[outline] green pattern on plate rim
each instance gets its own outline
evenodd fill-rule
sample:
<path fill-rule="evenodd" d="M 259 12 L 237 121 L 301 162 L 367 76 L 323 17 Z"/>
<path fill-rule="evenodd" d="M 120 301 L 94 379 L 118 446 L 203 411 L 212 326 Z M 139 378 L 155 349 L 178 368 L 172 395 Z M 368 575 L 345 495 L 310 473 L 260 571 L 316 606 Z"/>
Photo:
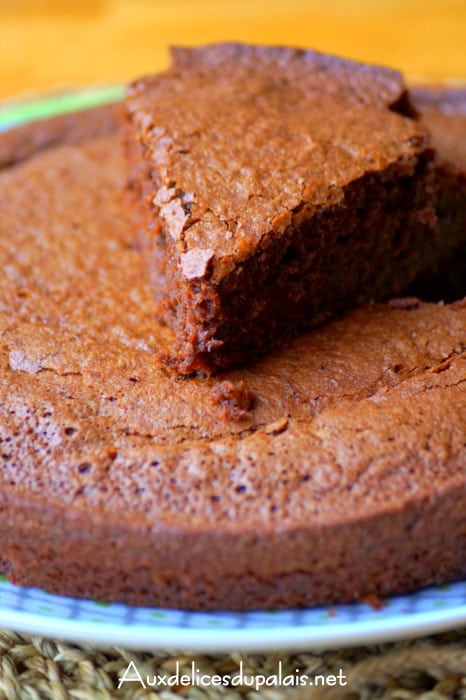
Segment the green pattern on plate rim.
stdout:
<path fill-rule="evenodd" d="M 128 637 L 130 643 L 133 634 L 143 635 L 150 646 L 162 648 L 171 639 L 173 648 L 184 648 L 172 636 L 177 632 L 182 633 L 183 638 L 196 640 L 196 634 L 201 635 L 202 649 L 210 646 L 222 644 L 228 631 L 227 639 L 233 634 L 240 639 L 239 647 L 257 648 L 257 639 L 264 638 L 263 648 L 273 647 L 284 631 L 300 645 L 304 641 L 338 639 L 343 643 L 361 637 L 374 639 L 393 638 L 402 633 L 408 636 L 407 630 L 426 625 L 433 630 L 459 626 L 466 623 L 466 581 L 455 583 L 448 586 L 431 587 L 406 596 L 396 596 L 386 599 L 383 606 L 375 608 L 363 603 L 295 610 L 236 612 L 226 611 L 209 613 L 127 606 L 123 604 L 72 598 L 54 595 L 38 589 L 13 585 L 2 576 L 0 583 L 0 625 L 23 629 L 34 632 L 48 626 L 52 630 L 65 628 L 65 638 L 96 638 L 94 623 L 104 630 L 104 638 L 120 643 Z M 267 641 L 266 636 L 273 630 L 275 635 Z"/>
<path fill-rule="evenodd" d="M 71 92 L 55 94 L 40 99 L 8 102 L 0 106 L 0 132 L 26 122 L 47 118 L 61 114 L 72 112 L 118 101 L 122 99 L 125 91 L 123 85 L 112 85 L 104 87 L 91 88 L 77 92 Z"/>

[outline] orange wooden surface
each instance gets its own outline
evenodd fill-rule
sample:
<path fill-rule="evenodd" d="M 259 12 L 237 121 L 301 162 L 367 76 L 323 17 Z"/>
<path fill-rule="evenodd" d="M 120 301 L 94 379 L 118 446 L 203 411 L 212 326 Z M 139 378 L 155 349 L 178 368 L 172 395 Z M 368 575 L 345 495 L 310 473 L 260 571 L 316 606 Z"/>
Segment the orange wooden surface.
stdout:
<path fill-rule="evenodd" d="M 359 59 L 383 63 L 402 68 L 410 78 L 440 81 L 449 78 L 466 81 L 466 0 L 237 0 L 233 2 L 229 0 L 0 0 L 0 98 L 28 93 L 101 82 L 124 80 L 159 69 L 167 64 L 167 47 L 171 44 L 193 44 L 222 40 L 239 40 L 307 46 Z"/>

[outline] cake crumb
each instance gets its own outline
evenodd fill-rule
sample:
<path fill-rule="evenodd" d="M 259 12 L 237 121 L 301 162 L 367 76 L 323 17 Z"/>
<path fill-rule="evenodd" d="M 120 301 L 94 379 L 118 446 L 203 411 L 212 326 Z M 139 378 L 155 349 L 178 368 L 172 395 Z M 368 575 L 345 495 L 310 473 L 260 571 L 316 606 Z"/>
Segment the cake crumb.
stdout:
<path fill-rule="evenodd" d="M 254 401 L 254 397 L 252 393 L 246 386 L 243 380 L 235 383 L 229 380 L 225 380 L 214 385 L 211 392 L 212 396 L 212 403 L 219 406 L 223 409 L 222 416 L 223 420 L 242 421 L 248 419 Z"/>
<path fill-rule="evenodd" d="M 210 264 L 214 256 L 214 252 L 210 249 L 203 249 L 196 247 L 193 248 L 180 256 L 181 260 L 181 269 L 184 276 L 189 280 L 199 278 L 206 276 Z"/>
<path fill-rule="evenodd" d="M 369 594 L 361 598 L 362 602 L 370 606 L 374 611 L 380 611 L 385 605 L 384 600 L 375 594 Z"/>
<path fill-rule="evenodd" d="M 283 432 L 287 429 L 289 421 L 287 417 L 283 417 L 265 426 L 264 430 L 267 435 L 275 435 L 279 434 Z"/>
<path fill-rule="evenodd" d="M 395 298 L 388 301 L 388 306 L 393 309 L 398 310 L 404 310 L 408 311 L 420 308 L 421 302 L 418 298 L 414 297 L 406 297 L 404 298 Z"/>

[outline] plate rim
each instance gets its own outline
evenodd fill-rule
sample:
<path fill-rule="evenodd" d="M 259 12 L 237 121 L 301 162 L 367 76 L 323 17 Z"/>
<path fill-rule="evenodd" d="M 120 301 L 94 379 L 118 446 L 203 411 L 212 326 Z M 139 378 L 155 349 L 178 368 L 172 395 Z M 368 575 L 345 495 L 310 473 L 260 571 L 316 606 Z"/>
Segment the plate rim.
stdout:
<path fill-rule="evenodd" d="M 198 652 L 207 653 L 239 651 L 260 653 L 279 650 L 334 649 L 420 637 L 460 627 L 466 624 L 466 604 L 449 609 L 414 613 L 407 616 L 395 615 L 392 619 L 350 622 L 334 624 L 330 626 L 304 625 L 300 626 L 287 624 L 272 630 L 278 634 L 272 634 L 270 627 L 256 628 L 216 629 L 176 628 L 172 626 L 137 624 L 129 626 L 119 623 L 104 623 L 47 616 L 21 611 L 0 609 L 0 625 L 16 631 L 80 643 L 87 643 L 113 647 L 118 646 L 134 650 L 164 650 L 183 651 L 187 649 Z"/>

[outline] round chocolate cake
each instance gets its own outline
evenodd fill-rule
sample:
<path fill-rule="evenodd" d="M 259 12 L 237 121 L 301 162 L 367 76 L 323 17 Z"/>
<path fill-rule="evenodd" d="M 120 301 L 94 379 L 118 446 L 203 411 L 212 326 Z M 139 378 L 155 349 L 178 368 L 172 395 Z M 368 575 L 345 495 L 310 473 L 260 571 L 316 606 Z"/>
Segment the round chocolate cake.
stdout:
<path fill-rule="evenodd" d="M 154 301 L 136 239 L 131 209 L 124 195 L 125 174 L 120 135 L 111 107 L 32 125 L 0 136 L 0 334 L 0 496 L 2 568 L 12 582 L 39 586 L 61 594 L 192 609 L 241 609 L 287 607 L 350 601 L 373 595 L 379 596 L 466 576 L 466 303 L 423 303 L 413 297 L 361 307 L 326 324 L 246 368 L 207 378 L 180 378 L 170 373 L 156 357 L 171 340 L 171 331 L 154 320 Z M 458 155 L 466 118 L 458 122 Z"/>

